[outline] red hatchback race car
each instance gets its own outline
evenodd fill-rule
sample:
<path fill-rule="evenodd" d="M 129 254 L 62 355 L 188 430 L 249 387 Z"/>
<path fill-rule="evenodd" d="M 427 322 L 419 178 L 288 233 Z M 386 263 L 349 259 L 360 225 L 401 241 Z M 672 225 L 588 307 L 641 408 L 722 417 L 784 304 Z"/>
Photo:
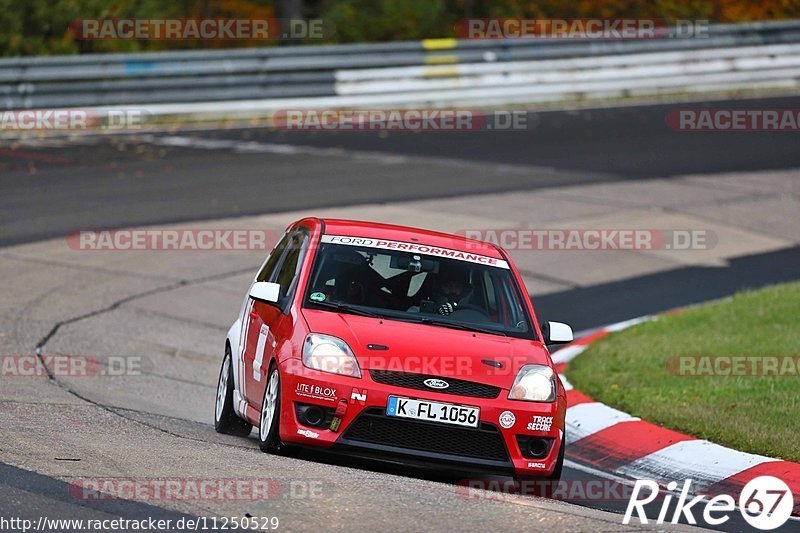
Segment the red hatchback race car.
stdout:
<path fill-rule="evenodd" d="M 261 450 L 281 453 L 304 445 L 411 463 L 432 463 L 519 477 L 560 478 L 564 455 L 566 395 L 545 345 L 572 341 L 572 330 L 564 324 L 551 322 L 540 328 L 520 275 L 502 248 L 457 236 L 399 226 L 342 220 L 308 218 L 292 224 L 255 276 L 237 319 L 228 332 L 216 399 L 215 424 L 217 432 L 246 435 L 257 426 Z"/>

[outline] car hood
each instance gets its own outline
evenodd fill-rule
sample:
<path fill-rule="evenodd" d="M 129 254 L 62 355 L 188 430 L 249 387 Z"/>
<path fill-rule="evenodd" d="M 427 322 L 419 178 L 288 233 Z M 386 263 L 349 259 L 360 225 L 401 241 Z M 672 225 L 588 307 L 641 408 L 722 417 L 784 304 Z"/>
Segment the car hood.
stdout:
<path fill-rule="evenodd" d="M 511 387 L 518 371 L 525 364 L 550 364 L 549 354 L 541 343 L 529 340 L 478 333 L 422 324 L 418 324 L 303 308 L 302 312 L 312 332 L 332 335 L 345 341 L 351 348 L 358 359 L 363 374 L 365 370 L 392 370 L 460 379 L 487 384 L 507 389 Z"/>

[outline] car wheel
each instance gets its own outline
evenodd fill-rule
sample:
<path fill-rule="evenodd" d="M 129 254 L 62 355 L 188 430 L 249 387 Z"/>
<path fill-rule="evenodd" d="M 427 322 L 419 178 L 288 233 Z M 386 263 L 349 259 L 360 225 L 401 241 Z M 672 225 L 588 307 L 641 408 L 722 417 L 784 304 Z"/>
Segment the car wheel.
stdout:
<path fill-rule="evenodd" d="M 233 408 L 233 373 L 231 351 L 229 345 L 226 344 L 225 354 L 219 376 L 215 407 L 215 429 L 218 433 L 229 434 L 239 436 L 245 436 L 249 435 L 252 429 L 252 425 L 238 417 Z"/>
<path fill-rule="evenodd" d="M 278 450 L 279 431 L 280 391 L 280 378 L 278 369 L 276 367 L 271 370 L 267 384 L 262 404 L 259 426 L 259 442 L 261 450 L 265 452 L 274 452 Z"/>
<path fill-rule="evenodd" d="M 566 434 L 563 434 L 562 440 L 557 461 L 556 466 L 553 471 L 548 478 L 554 484 L 559 482 L 561 478 L 563 467 L 564 460 L 565 456 L 565 452 Z"/>
<path fill-rule="evenodd" d="M 284 444 L 280 439 L 280 430 L 279 426 L 281 403 L 280 373 L 276 365 L 272 364 L 262 404 L 259 429 L 259 443 L 260 449 L 264 452 L 283 455 L 292 455 L 298 451 L 298 447 Z"/>

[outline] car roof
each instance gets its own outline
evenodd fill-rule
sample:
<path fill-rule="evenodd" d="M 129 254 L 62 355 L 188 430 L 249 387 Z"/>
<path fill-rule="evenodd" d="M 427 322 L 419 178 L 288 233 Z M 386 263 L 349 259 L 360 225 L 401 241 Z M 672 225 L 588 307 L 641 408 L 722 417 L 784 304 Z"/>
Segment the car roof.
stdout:
<path fill-rule="evenodd" d="M 477 254 L 499 259 L 505 259 L 497 247 L 492 244 L 467 238 L 463 236 L 432 231 L 413 227 L 354 220 L 325 218 L 320 220 L 324 225 L 324 234 L 382 239 L 406 242 L 418 242 L 423 244 Z"/>

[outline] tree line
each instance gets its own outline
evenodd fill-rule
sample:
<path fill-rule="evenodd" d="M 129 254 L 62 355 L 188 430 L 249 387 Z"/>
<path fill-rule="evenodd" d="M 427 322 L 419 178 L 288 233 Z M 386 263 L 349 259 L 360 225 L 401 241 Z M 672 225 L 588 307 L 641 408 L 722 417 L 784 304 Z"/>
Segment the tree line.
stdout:
<path fill-rule="evenodd" d="M 313 42 L 320 43 L 372 42 L 457 37 L 457 25 L 467 18 L 654 18 L 666 20 L 708 20 L 712 22 L 731 22 L 774 19 L 800 18 L 800 2 L 794 0 L 659 0 L 303 0 L 0 0 L 0 55 L 11 56 L 167 50 L 172 49 L 249 47 Z M 321 19 L 330 30 L 322 37 L 293 38 L 290 42 L 282 39 L 201 40 L 106 39 L 84 40 L 75 29 L 80 20 L 99 19 L 245 19 L 292 18 Z"/>

